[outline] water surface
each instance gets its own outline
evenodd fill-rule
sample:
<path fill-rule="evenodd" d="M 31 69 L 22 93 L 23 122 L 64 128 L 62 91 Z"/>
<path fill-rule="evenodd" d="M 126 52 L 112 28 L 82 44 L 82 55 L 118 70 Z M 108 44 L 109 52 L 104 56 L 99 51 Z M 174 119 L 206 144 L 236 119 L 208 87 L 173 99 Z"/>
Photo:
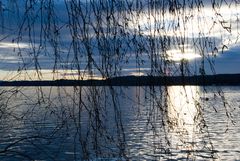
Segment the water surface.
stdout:
<path fill-rule="evenodd" d="M 169 86 L 167 87 L 42 87 L 28 87 L 20 88 L 10 87 L 1 89 L 0 134 L 0 160 L 12 161 L 17 160 L 136 160 L 211 160 L 215 159 L 224 160 L 238 160 L 240 155 L 238 146 L 240 142 L 239 132 L 240 132 L 239 122 L 240 92 L 240 87 L 217 87 L 181 86 Z"/>

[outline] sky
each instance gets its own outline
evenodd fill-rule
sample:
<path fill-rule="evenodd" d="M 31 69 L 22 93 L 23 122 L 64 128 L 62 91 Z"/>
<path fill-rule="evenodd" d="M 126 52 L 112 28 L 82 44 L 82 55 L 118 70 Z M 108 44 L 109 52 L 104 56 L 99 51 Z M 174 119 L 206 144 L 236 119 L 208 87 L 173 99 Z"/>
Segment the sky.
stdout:
<path fill-rule="evenodd" d="M 186 63 L 190 70 L 184 69 L 191 74 L 189 75 L 200 74 L 200 69 L 204 68 L 206 74 L 214 74 L 239 73 L 240 65 L 239 24 L 240 8 L 240 4 L 229 0 L 224 2 L 216 0 L 214 4 L 210 4 L 210 1 L 205 1 L 201 4 L 190 0 L 184 5 L 183 1 L 176 1 L 178 3 L 171 6 L 170 2 L 174 1 L 156 1 L 151 6 L 147 0 L 135 1 L 130 0 L 113 2 L 114 1 L 104 1 L 104 4 L 97 0 L 83 0 L 78 4 L 73 1 L 62 0 L 54 1 L 6 0 L 1 0 L 0 5 L 0 80 L 24 80 L 47 79 L 80 79 L 110 77 L 128 75 L 162 75 L 162 72 L 168 75 L 175 75 L 180 73 L 182 63 Z M 163 65 L 163 61 L 168 63 L 167 68 L 162 71 Z"/>

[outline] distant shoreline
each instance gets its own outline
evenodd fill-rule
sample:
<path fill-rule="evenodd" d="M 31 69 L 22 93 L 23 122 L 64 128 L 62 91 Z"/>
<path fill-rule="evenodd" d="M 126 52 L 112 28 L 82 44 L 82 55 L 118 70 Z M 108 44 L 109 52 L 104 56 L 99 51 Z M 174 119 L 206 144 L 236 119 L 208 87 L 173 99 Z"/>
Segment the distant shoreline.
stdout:
<path fill-rule="evenodd" d="M 212 75 L 194 76 L 176 76 L 172 77 L 150 76 L 128 76 L 116 77 L 104 80 L 57 80 L 51 81 L 47 80 L 33 81 L 0 81 L 0 86 L 160 86 L 189 85 L 195 85 L 208 86 L 215 85 L 219 86 L 236 85 L 240 85 L 240 74 L 220 74 L 216 75 Z"/>

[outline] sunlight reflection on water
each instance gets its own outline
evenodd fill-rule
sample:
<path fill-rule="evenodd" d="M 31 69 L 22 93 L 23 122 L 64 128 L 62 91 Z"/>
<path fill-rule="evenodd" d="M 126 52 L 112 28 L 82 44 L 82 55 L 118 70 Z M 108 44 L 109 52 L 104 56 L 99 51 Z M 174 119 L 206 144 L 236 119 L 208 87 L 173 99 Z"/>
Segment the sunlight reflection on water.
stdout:
<path fill-rule="evenodd" d="M 38 160 L 108 160 L 164 160 L 175 159 L 206 160 L 216 159 L 233 160 L 239 159 L 239 153 L 238 146 L 240 142 L 239 134 L 240 130 L 239 126 L 233 126 L 230 119 L 226 116 L 226 112 L 222 104 L 221 100 L 210 87 L 186 86 L 171 86 L 167 87 L 84 87 L 80 88 L 66 87 L 45 87 L 41 89 L 30 87 L 21 89 L 17 94 L 9 97 L 9 92 L 1 101 L 2 104 L 6 98 L 11 100 L 7 107 L 2 106 L 1 110 L 0 149 L 0 159 L 7 160 L 31 159 Z M 232 107 L 227 107 L 234 116 L 234 121 L 239 122 L 239 92 L 240 88 L 223 87 L 223 92 Z M 80 93 L 83 103 L 79 105 Z M 209 91 L 206 93 L 202 91 Z"/>
<path fill-rule="evenodd" d="M 196 140 L 196 133 L 199 133 L 199 127 L 197 126 L 200 118 L 198 118 L 200 111 L 199 106 L 197 106 L 197 102 L 199 101 L 199 87 L 195 86 L 188 86 L 184 87 L 180 86 L 175 86 L 173 87 L 167 87 L 169 96 L 168 97 L 168 114 L 170 135 L 172 135 L 172 140 L 175 140 L 175 145 L 177 149 L 185 150 L 194 151 L 194 140 Z M 182 138 L 180 137 L 183 136 Z"/>

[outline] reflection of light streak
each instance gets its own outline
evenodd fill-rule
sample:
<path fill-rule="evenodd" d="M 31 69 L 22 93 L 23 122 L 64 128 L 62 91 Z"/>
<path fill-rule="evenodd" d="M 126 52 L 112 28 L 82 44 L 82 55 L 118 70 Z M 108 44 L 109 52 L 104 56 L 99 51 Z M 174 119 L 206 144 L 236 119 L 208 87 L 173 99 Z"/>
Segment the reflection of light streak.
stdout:
<path fill-rule="evenodd" d="M 196 119 L 199 113 L 198 106 L 197 107 L 196 102 L 199 98 L 198 93 L 198 87 L 194 86 L 171 86 L 173 87 L 168 87 L 168 110 L 169 128 L 170 132 L 172 132 L 175 137 L 174 144 L 176 144 L 177 148 L 179 148 L 189 150 L 194 150 L 194 146 L 190 143 L 194 141 L 194 135 L 197 131 L 197 120 Z"/>

